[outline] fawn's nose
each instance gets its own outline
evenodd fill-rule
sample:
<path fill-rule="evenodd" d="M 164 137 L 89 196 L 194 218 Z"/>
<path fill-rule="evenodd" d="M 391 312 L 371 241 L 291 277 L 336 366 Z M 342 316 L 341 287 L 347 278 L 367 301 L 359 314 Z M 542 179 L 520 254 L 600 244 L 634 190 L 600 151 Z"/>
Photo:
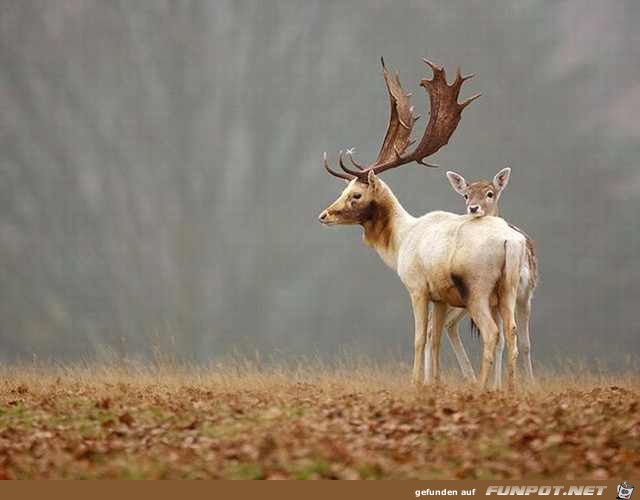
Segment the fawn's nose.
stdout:
<path fill-rule="evenodd" d="M 479 206 L 477 205 L 472 205 L 474 206 L 469 206 L 469 213 L 470 213 L 474 214 L 478 212 L 479 208 Z"/>
<path fill-rule="evenodd" d="M 318 217 L 319 221 L 324 222 L 328 214 L 326 210 L 325 209 Z"/>

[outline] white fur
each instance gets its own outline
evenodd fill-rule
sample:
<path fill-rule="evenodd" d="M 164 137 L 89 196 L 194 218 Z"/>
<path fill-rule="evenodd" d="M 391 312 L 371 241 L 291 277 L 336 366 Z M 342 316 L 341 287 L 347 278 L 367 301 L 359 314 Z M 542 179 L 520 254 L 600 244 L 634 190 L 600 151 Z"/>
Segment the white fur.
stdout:
<path fill-rule="evenodd" d="M 394 197 L 396 213 L 394 219 L 395 244 L 390 247 L 376 250 L 387 265 L 396 271 L 410 294 L 416 318 L 416 335 L 414 365 L 414 380 L 423 380 L 422 357 L 426 343 L 426 301 L 419 298 L 426 295 L 432 301 L 444 300 L 445 291 L 443 287 L 451 285 L 450 277 L 452 273 L 464 275 L 480 275 L 480 281 L 485 281 L 490 288 L 500 279 L 504 261 L 504 241 L 513 241 L 521 247 L 523 252 L 526 244 L 523 235 L 509 227 L 505 221 L 496 217 L 485 217 L 479 218 L 440 211 L 431 212 L 419 218 L 410 216 Z M 434 378 L 438 378 L 439 333 L 434 331 L 430 337 L 431 366 L 427 373 L 431 372 Z M 480 383 L 485 385 L 489 367 L 493 362 L 493 347 L 492 352 L 484 357 Z M 497 337 L 491 345 L 498 343 Z"/>

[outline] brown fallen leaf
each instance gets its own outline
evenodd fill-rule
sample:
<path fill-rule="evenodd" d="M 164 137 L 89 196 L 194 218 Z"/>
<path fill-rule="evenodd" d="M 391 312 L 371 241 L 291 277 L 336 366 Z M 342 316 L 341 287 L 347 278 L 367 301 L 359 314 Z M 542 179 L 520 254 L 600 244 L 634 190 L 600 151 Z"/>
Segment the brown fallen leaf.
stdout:
<path fill-rule="evenodd" d="M 118 416 L 118 420 L 122 423 L 130 427 L 134 424 L 135 420 L 131 415 L 130 413 L 126 412 Z"/>
<path fill-rule="evenodd" d="M 111 399 L 108 397 L 106 397 L 101 399 L 96 402 L 95 407 L 100 409 L 105 410 L 109 409 L 111 405 Z"/>

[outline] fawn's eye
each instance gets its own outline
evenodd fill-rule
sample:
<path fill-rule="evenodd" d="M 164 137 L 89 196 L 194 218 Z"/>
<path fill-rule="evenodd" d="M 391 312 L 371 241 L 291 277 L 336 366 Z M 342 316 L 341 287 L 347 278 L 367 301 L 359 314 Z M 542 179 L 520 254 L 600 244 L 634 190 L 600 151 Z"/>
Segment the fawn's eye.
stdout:
<path fill-rule="evenodd" d="M 489 198 L 493 198 L 494 197 L 494 193 L 492 192 L 488 192 L 486 196 Z"/>
<path fill-rule="evenodd" d="M 354 193 L 352 197 L 354 198 L 352 199 L 356 199 L 356 200 L 361 198 L 362 196 L 362 194 L 360 193 Z"/>
<path fill-rule="evenodd" d="M 465 195 L 463 196 L 465 200 L 468 200 L 468 195 L 467 194 L 463 194 Z"/>

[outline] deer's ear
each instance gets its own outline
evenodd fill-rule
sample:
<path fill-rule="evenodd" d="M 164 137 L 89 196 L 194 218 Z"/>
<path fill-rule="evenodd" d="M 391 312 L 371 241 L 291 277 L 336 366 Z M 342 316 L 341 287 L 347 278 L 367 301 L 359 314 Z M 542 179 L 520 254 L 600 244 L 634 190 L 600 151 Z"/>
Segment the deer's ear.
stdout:
<path fill-rule="evenodd" d="M 451 185 L 456 192 L 464 196 L 467 185 L 466 181 L 463 176 L 460 175 L 455 172 L 451 171 L 446 171 L 446 175 Z"/>
<path fill-rule="evenodd" d="M 509 181 L 511 171 L 510 167 L 506 167 L 498 172 L 495 176 L 493 180 L 494 187 L 499 191 L 502 191 L 507 185 Z"/>
<path fill-rule="evenodd" d="M 377 189 L 379 186 L 379 182 L 380 182 L 373 170 L 369 170 L 367 178 L 367 182 L 370 188 L 373 190 Z"/>

